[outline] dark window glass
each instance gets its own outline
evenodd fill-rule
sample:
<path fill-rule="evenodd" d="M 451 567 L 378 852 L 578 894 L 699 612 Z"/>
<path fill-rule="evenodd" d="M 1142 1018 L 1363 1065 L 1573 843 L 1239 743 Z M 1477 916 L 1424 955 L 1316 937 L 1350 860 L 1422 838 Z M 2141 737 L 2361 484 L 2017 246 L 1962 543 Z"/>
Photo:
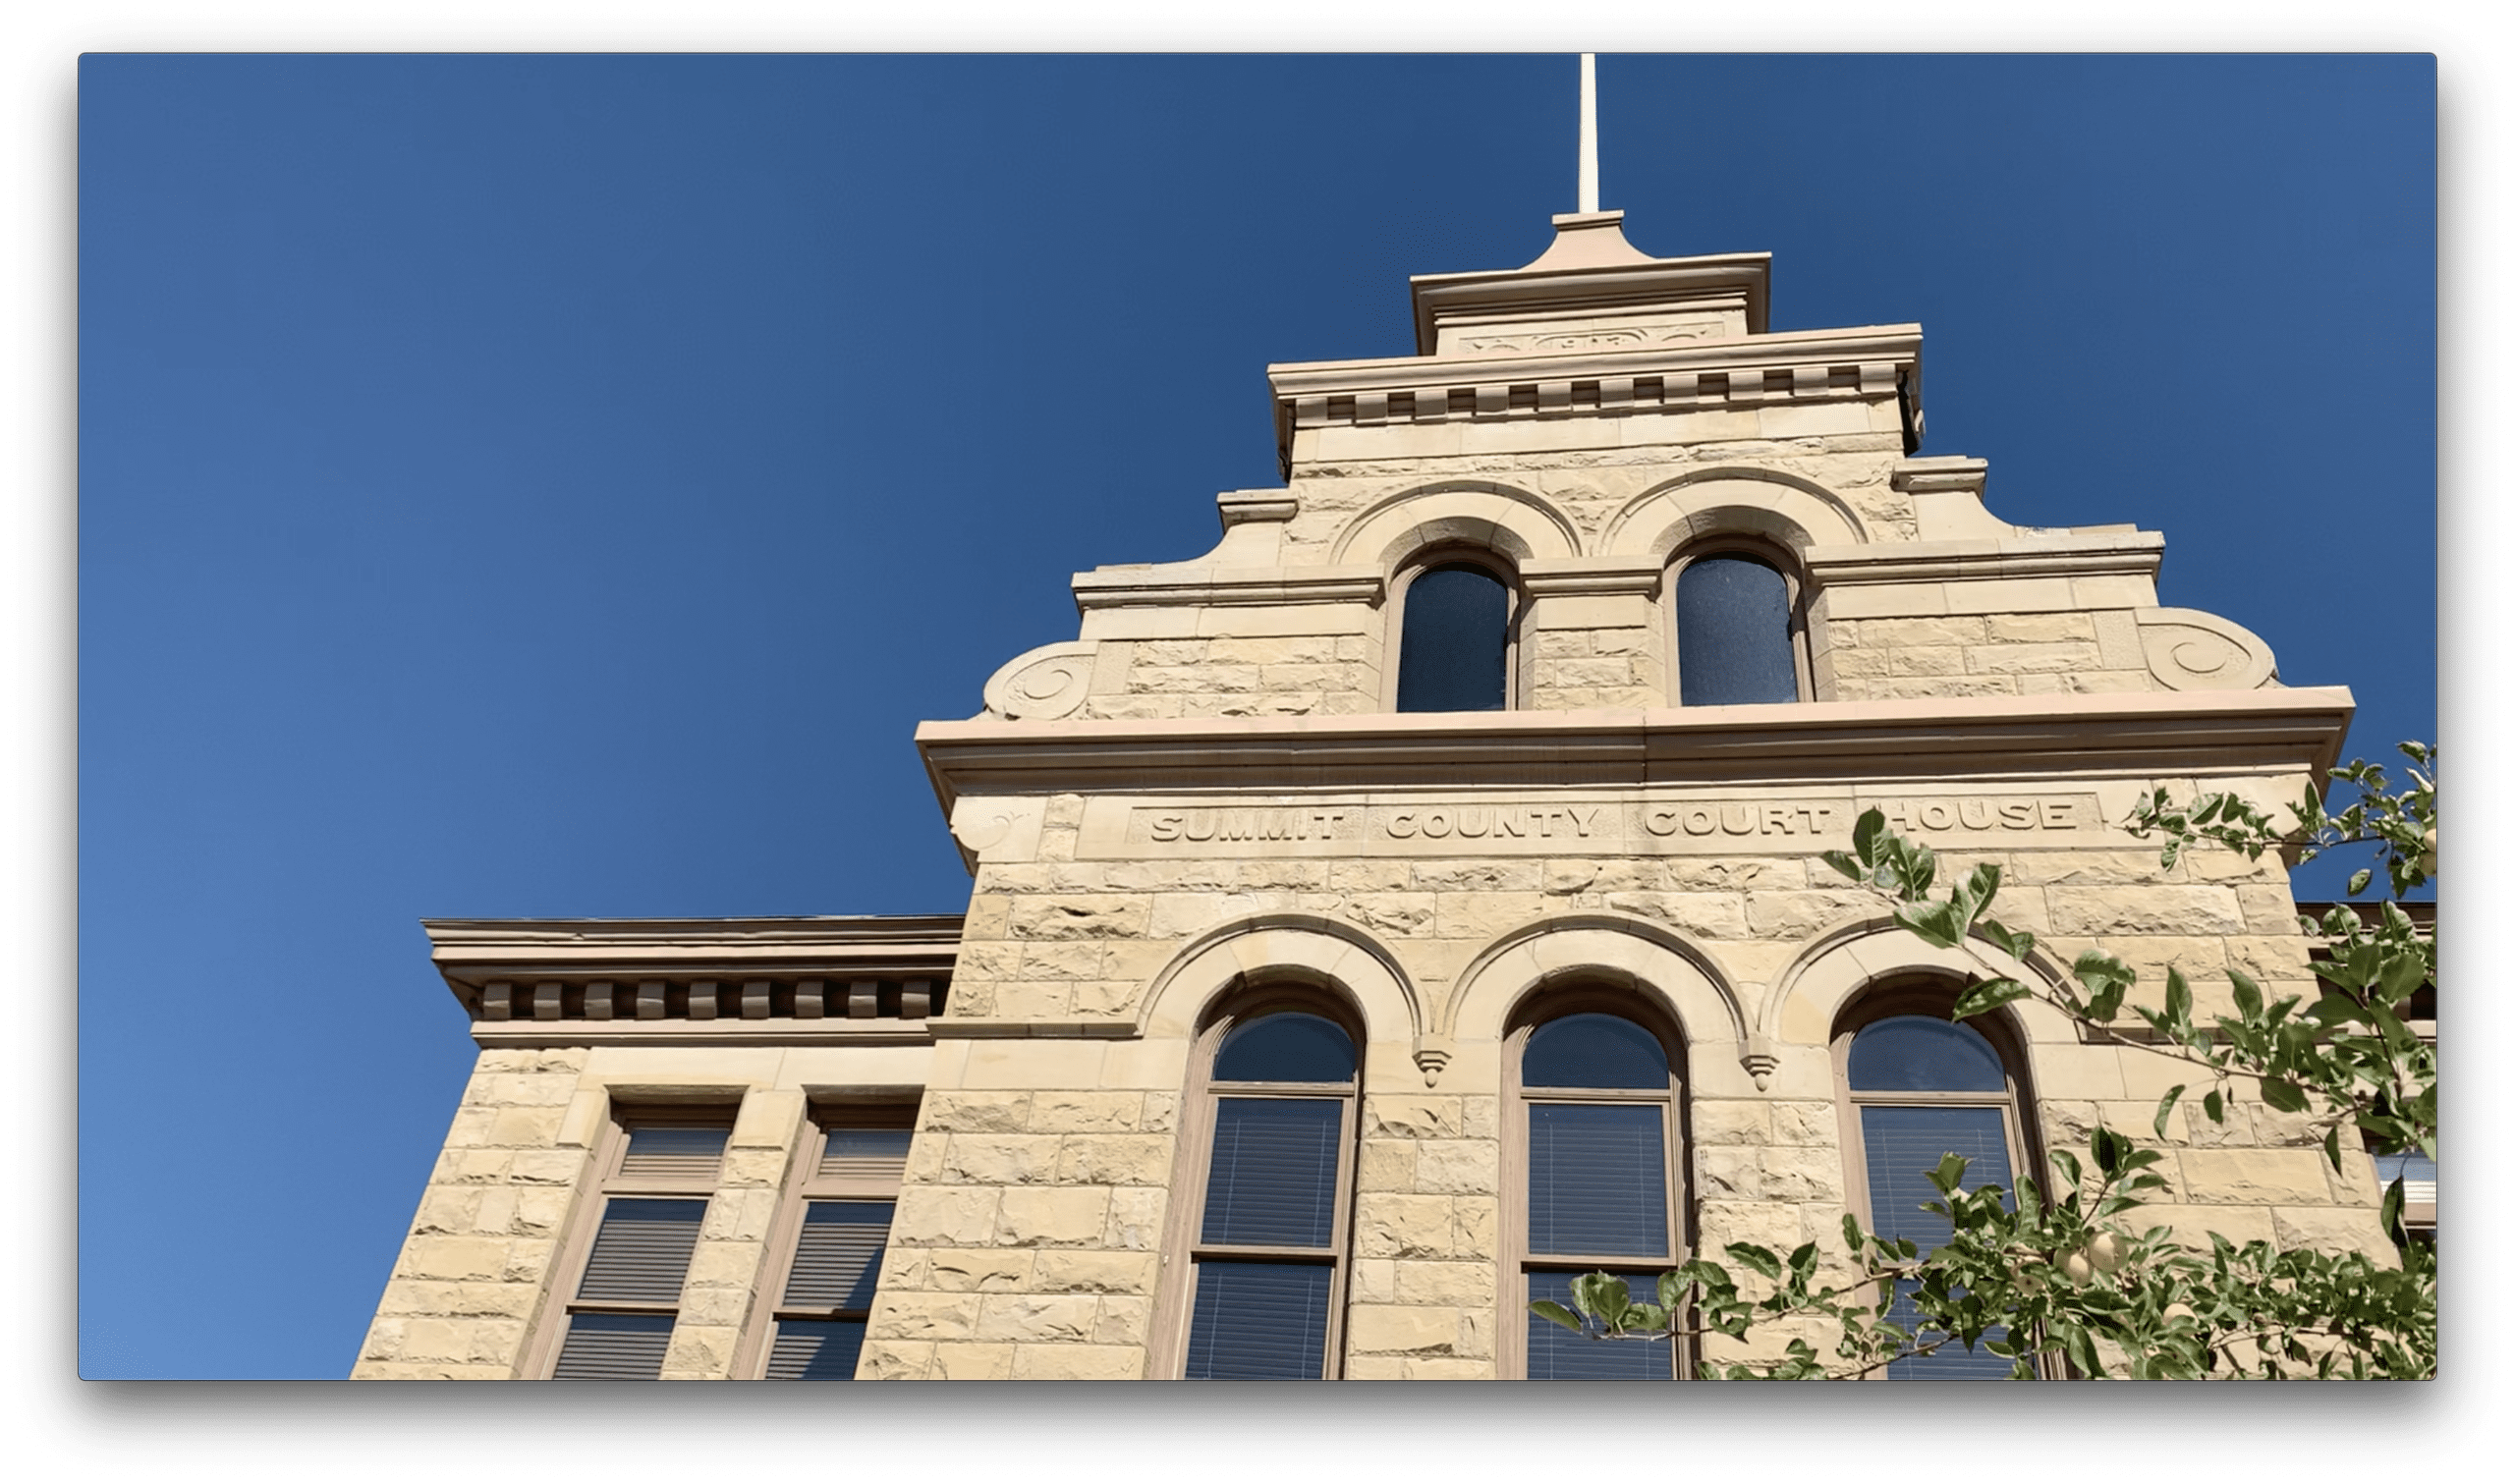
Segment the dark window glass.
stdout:
<path fill-rule="evenodd" d="M 1691 561 L 1679 575 L 1675 596 L 1681 705 L 1714 705 L 1795 701 L 1800 697 L 1790 634 L 1788 588 L 1782 575 L 1767 564 L 1745 556 L 1721 555 Z"/>
<path fill-rule="evenodd" d="M 1212 1156 L 1201 1239 L 1207 1243 L 1249 1246 L 1327 1247 L 1332 1236 L 1343 1103 L 1324 1099 L 1272 1099 L 1226 1097 L 1217 1101 Z"/>
<path fill-rule="evenodd" d="M 780 1320 L 766 1370 L 766 1380 L 853 1380 L 867 1326 L 864 1320 L 815 1321 L 808 1320 Z"/>
<path fill-rule="evenodd" d="M 1185 1375 L 1190 1379 L 1319 1379 L 1323 1373 L 1328 1308 L 1333 1269 L 1327 1265 L 1208 1260 L 1200 1264 Z"/>
<path fill-rule="evenodd" d="M 1506 694 L 1508 593 L 1503 583 L 1480 567 L 1462 565 L 1435 568 L 1419 575 L 1407 587 L 1402 616 L 1397 707 L 1400 712 L 1481 711 L 1504 709 Z"/>
<path fill-rule="evenodd" d="M 577 1295 L 580 1300 L 665 1304 L 677 1304 L 706 1206 L 705 1200 L 613 1198 L 607 1202 Z"/>
<path fill-rule="evenodd" d="M 1523 1059 L 1522 1085 L 1533 1087 L 1627 1088 L 1663 1090 L 1668 1086 L 1670 1070 L 1665 1050 L 1655 1035 L 1634 1022 L 1606 1014 L 1574 1014 L 1547 1022 L 1532 1032 Z"/>
<path fill-rule="evenodd" d="M 1530 1106 L 1529 1251 L 1536 1254 L 1624 1254 L 1663 1258 L 1668 1252 L 1665 1134 L 1661 1110 L 1654 1105 L 1538 1103 Z"/>
<path fill-rule="evenodd" d="M 1850 1087 L 1863 1091 L 2006 1091 L 2006 1082 L 2000 1058 L 1981 1032 L 1966 1024 L 1920 1016 L 1885 1017 L 1856 1033 L 1847 1059 Z"/>
<path fill-rule="evenodd" d="M 1927 1176 L 1948 1152 L 1967 1158 L 1966 1189 L 1987 1184 L 2013 1187 L 2003 1112 L 1996 1108 L 1868 1107 L 1860 1109 L 1873 1228 L 1881 1236 L 1909 1238 L 1926 1254 L 1948 1240 L 1953 1233 L 1947 1219 L 1920 1208 L 1939 1197 Z M 2012 1373 L 2012 1362 L 1980 1347 L 1968 1352 L 1960 1341 L 1950 1341 L 1933 1354 L 1898 1360 L 1888 1367 L 1887 1376 L 1898 1379 L 2004 1379 Z M 1888 1320 L 1911 1329 L 1918 1315 L 1907 1295 L 1911 1285 L 1901 1283 Z M 2005 1339 L 2006 1329 L 1994 1326 L 1984 1338 Z"/>
<path fill-rule="evenodd" d="M 1533 1314 L 1529 1315 L 1528 1378 L 1538 1380 L 1665 1380 L 1673 1377 L 1673 1345 L 1666 1338 L 1648 1342 L 1628 1340 L 1602 1341 L 1573 1334 Z M 1571 1308 L 1571 1282 L 1580 1274 L 1537 1271 L 1529 1274 L 1530 1300 L 1550 1299 Z M 1657 1273 L 1616 1272 L 1637 1301 L 1655 1301 Z"/>
<path fill-rule="evenodd" d="M 827 1131 L 824 1153 L 824 1159 L 906 1158 L 913 1140 L 914 1130 L 906 1128 L 874 1128 L 833 1127 Z"/>
<path fill-rule="evenodd" d="M 1217 1081 L 1338 1083 L 1352 1080 L 1356 1067 L 1355 1049 L 1349 1035 L 1334 1022 L 1313 1015 L 1285 1012 L 1238 1024 L 1226 1035 L 1216 1055 L 1213 1077 Z"/>

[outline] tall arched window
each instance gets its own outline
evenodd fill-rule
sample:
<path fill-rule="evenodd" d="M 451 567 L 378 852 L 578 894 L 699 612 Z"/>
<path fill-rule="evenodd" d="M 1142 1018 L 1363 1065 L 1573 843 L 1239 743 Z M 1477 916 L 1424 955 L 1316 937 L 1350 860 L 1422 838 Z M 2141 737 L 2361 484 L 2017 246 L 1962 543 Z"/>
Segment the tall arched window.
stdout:
<path fill-rule="evenodd" d="M 1525 1196 L 1515 1247 L 1517 1302 L 1507 1307 L 1525 1324 L 1524 1374 L 1531 1379 L 1669 1379 L 1679 1374 L 1685 1359 L 1669 1342 L 1601 1342 L 1572 1334 L 1528 1312 L 1528 1303 L 1544 1298 L 1569 1306 L 1571 1280 L 1589 1272 L 1607 1271 L 1625 1279 L 1637 1298 L 1653 1299 L 1658 1276 L 1680 1260 L 1685 1246 L 1678 1073 L 1663 1037 L 1631 1017 L 1594 1009 L 1578 1008 L 1531 1025 L 1513 1037 L 1520 1185 Z"/>
<path fill-rule="evenodd" d="M 1459 556 L 1421 567 L 1402 579 L 1395 705 L 1400 712 L 1481 711 L 1507 709 L 1509 702 L 1515 603 L 1513 586 L 1497 569 L 1481 560 Z"/>
<path fill-rule="evenodd" d="M 1948 1153 L 1967 1158 L 1966 1188 L 1994 1183 L 2013 1191 L 2016 1172 L 2031 1168 L 2020 1113 L 2023 1104 L 2014 1057 L 2021 1049 L 2012 1033 L 1988 1017 L 1957 1023 L 1946 1017 L 1952 993 L 1921 988 L 1872 998 L 1835 1038 L 1836 1069 L 1844 1093 L 1853 1200 L 1866 1205 L 1871 1231 L 1912 1240 L 1925 1254 L 1949 1239 L 1953 1231 L 1945 1218 L 1920 1209 L 1938 1197 L 1927 1175 Z M 2011 1375 L 2012 1361 L 1952 1340 L 1930 1355 L 1898 1360 L 1885 1371 L 1890 1379 L 2003 1379 Z M 1900 1299 L 1888 1317 L 1910 1327 L 1915 1312 Z"/>
<path fill-rule="evenodd" d="M 1799 629 L 1797 597 L 1792 581 L 1775 562 L 1743 547 L 1706 550 L 1687 560 L 1677 574 L 1674 598 L 1679 702 L 1684 705 L 1716 705 L 1797 701 L 1803 696 L 1796 633 Z"/>
<path fill-rule="evenodd" d="M 1353 1031 L 1318 999 L 1273 999 L 1210 1025 L 1202 1042 L 1210 1057 L 1195 1106 L 1203 1153 L 1194 1187 L 1182 1192 L 1187 1218 L 1186 1330 L 1178 1373 L 1190 1379 L 1317 1379 L 1333 1375 L 1342 1311 L 1356 1114 L 1357 1053 Z"/>

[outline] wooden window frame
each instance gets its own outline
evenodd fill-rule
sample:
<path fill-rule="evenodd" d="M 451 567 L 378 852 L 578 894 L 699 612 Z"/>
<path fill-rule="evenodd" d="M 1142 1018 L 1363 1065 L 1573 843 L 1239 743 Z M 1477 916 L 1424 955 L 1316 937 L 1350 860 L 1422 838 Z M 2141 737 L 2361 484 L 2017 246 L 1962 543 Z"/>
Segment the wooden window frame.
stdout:
<path fill-rule="evenodd" d="M 1478 568 L 1502 585 L 1506 595 L 1503 712 L 1528 709 L 1529 689 L 1526 667 L 1522 663 L 1522 631 L 1531 607 L 1515 566 L 1503 555 L 1483 546 L 1445 542 L 1417 553 L 1400 566 L 1390 583 L 1389 622 L 1383 648 L 1386 659 L 1382 681 L 1382 710 L 1397 714 L 1408 597 L 1416 580 L 1433 571 L 1454 567 Z M 1414 712 L 1410 715 L 1476 714 L 1468 713 Z"/>
<path fill-rule="evenodd" d="M 1846 1205 L 1873 1234 L 1878 1228 L 1867 1175 L 1868 1153 L 1860 1109 L 1867 1107 L 2000 1108 L 2012 1178 L 2031 1176 L 2048 1190 L 2049 1179 L 2036 1123 L 2028 1114 L 2035 1107 L 2026 1038 L 2006 1011 L 1995 1011 L 1958 1022 L 1981 1031 L 2001 1063 L 2004 1086 L 2002 1092 L 1857 1091 L 1850 1084 L 1848 1061 L 1852 1039 L 1864 1028 L 1894 1016 L 1921 1016 L 1946 1020 L 1963 987 L 1953 981 L 1928 976 L 1898 976 L 1855 997 L 1837 1016 L 1829 1047 L 1845 1171 Z M 2046 1380 L 2060 1377 L 2048 1360 L 2038 1359 L 2038 1369 Z M 1890 1380 L 1882 1368 L 1862 1379 Z"/>
<path fill-rule="evenodd" d="M 636 1127 L 723 1127 L 729 1137 L 739 1112 L 739 1103 L 708 1102 L 613 1104 L 585 1191 L 570 1219 L 545 1296 L 542 1319 L 535 1327 L 521 1373 L 536 1379 L 550 1379 L 561 1355 L 573 1316 L 578 1312 L 670 1314 L 677 1323 L 681 1305 L 678 1295 L 671 1306 L 607 1301 L 581 1301 L 574 1295 L 583 1282 L 605 1212 L 613 1199 L 695 1199 L 711 1203 L 722 1178 L 722 1156 L 715 1171 L 702 1176 L 625 1175 L 621 1169 Z"/>
<path fill-rule="evenodd" d="M 1368 1044 L 1359 1013 L 1336 992 L 1296 982 L 1239 987 L 1224 996 L 1193 1041 L 1163 1247 L 1164 1258 L 1147 1375 L 1184 1380 L 1191 1339 L 1198 1268 L 1204 1261 L 1295 1262 L 1331 1268 L 1320 1380 L 1342 1378 L 1343 1338 L 1352 1268 L 1352 1227 L 1360 1150 L 1359 1110 Z M 1332 1193 L 1330 1241 L 1324 1248 L 1227 1245 L 1202 1241 L 1202 1227 L 1219 1102 L 1224 1096 L 1336 1099 L 1340 1104 L 1336 1188 Z M 1357 1059 L 1354 1078 L 1347 1084 L 1218 1081 L 1210 1073 L 1223 1040 L 1237 1026 L 1279 1013 L 1303 1013 L 1328 1019 L 1349 1035 Z"/>
<path fill-rule="evenodd" d="M 1800 704 L 1816 699 L 1808 618 L 1809 590 L 1796 556 L 1779 543 L 1755 535 L 1726 533 L 1701 538 L 1682 547 L 1672 558 L 1661 580 L 1666 613 L 1662 625 L 1667 641 L 1666 703 L 1671 707 L 1682 707 L 1682 641 L 1677 617 L 1677 585 L 1686 568 L 1708 557 L 1739 557 L 1756 561 L 1776 571 L 1785 582 L 1789 644 Z"/>
<path fill-rule="evenodd" d="M 814 1201 L 898 1201 L 906 1170 L 886 1176 L 823 1176 L 818 1172 L 827 1135 L 832 1128 L 915 1128 L 922 1098 L 915 1090 L 860 1098 L 815 1100 L 808 1108 L 791 1156 L 777 1213 L 767 1234 L 768 1253 L 734 1360 L 732 1375 L 765 1380 L 779 1321 L 869 1318 L 869 1311 L 790 1309 L 781 1301 L 793 1268 L 808 1207 Z"/>
<path fill-rule="evenodd" d="M 1586 985 L 1542 991 L 1513 1015 L 1502 1042 L 1501 1100 L 1509 1121 L 1502 1148 L 1498 1292 L 1507 1297 L 1495 1337 L 1497 1374 L 1510 1379 L 1528 1380 L 1529 1274 L 1537 1271 L 1595 1272 L 1647 1268 L 1671 1269 L 1688 1260 L 1695 1243 L 1685 1039 L 1667 1017 L 1630 989 Z M 1668 1258 L 1534 1254 L 1528 1247 L 1531 1109 L 1537 1101 L 1550 1104 L 1655 1105 L 1664 1108 Z M 1636 1024 L 1658 1039 L 1670 1070 L 1666 1092 L 1626 1088 L 1533 1088 L 1522 1080 L 1528 1041 L 1541 1026 L 1577 1014 L 1606 1014 Z M 1673 1379 L 1692 1379 L 1698 1363 L 1691 1345 L 1673 1345 Z M 1635 1294 L 1653 1302 L 1656 1294 Z"/>

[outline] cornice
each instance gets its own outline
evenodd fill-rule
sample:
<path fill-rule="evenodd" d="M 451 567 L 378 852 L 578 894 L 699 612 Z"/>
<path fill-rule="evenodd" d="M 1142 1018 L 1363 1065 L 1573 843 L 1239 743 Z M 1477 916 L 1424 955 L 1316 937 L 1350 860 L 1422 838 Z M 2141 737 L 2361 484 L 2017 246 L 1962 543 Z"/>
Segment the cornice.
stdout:
<path fill-rule="evenodd" d="M 2134 531 L 1854 545 L 1822 545 L 1807 548 L 1801 555 L 1810 581 L 1820 587 L 1873 583 L 2060 576 L 2083 577 L 2124 575 L 2153 577 L 2160 568 L 2165 544 L 2161 533 Z"/>
<path fill-rule="evenodd" d="M 1232 568 L 1186 563 L 1098 569 L 1073 576 L 1072 588 L 1079 610 L 1148 606 L 1174 607 L 1259 606 L 1359 601 L 1376 605 L 1383 597 L 1384 579 L 1376 566 L 1355 565 L 1288 570 L 1277 567 Z"/>
<path fill-rule="evenodd" d="M 1768 369 L 1881 361 L 1909 365 L 1919 361 L 1924 332 L 1918 323 L 1850 327 L 1634 348 L 1447 357 L 1425 356 L 1268 364 L 1267 375 L 1278 400 L 1373 392 L 1667 375 L 1674 372 L 1712 373 L 1746 368 Z"/>
<path fill-rule="evenodd" d="M 1489 786 L 1519 788 L 2050 774 L 2094 770 L 2171 775 L 2230 769 L 2326 770 L 2335 763 L 2355 703 L 2344 687 L 2245 690 L 1806 703 L 1671 709 L 1049 722 L 960 721 L 922 723 L 916 740 L 946 813 L 963 794 L 1126 793 L 1194 788 L 1274 790 Z"/>
<path fill-rule="evenodd" d="M 947 968 L 957 950 L 963 919 L 958 913 L 891 916 L 595 919 L 423 919 L 439 969 L 475 977 L 614 970 L 619 977 L 641 968 L 685 975 L 707 967 L 755 968 L 769 965 L 845 966 L 933 962 Z"/>
<path fill-rule="evenodd" d="M 1760 333 L 1767 324 L 1771 253 L 1750 252 L 1548 269 L 1534 264 L 1522 269 L 1417 275 L 1409 278 L 1419 349 L 1434 345 L 1439 319 L 1464 312 L 1575 307 L 1592 304 L 1628 308 L 1663 302 L 1677 304 L 1727 292 L 1742 298 L 1751 331 Z"/>

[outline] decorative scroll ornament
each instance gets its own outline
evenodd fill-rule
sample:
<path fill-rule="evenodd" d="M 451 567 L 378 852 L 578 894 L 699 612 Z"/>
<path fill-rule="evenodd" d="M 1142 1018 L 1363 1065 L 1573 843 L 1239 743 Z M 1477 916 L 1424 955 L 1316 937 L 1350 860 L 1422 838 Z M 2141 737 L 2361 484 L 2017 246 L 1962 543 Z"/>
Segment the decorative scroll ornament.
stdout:
<path fill-rule="evenodd" d="M 972 860 L 1000 863 L 1026 861 L 1035 857 L 1043 825 L 1044 800 L 1031 797 L 964 797 L 955 802 L 949 825 L 956 841 Z"/>
<path fill-rule="evenodd" d="M 2268 645 L 2252 632 L 2217 615 L 2184 608 L 2134 609 L 2142 649 L 2151 673 L 2165 688 L 2173 690 L 2252 689 L 2276 683 L 2275 661 Z"/>
<path fill-rule="evenodd" d="M 983 690 L 985 715 L 1010 720 L 1055 720 L 1079 711 L 1088 695 L 1096 649 L 1092 641 L 1068 641 L 1039 647 L 1024 653 L 1000 668 L 987 682 Z"/>

